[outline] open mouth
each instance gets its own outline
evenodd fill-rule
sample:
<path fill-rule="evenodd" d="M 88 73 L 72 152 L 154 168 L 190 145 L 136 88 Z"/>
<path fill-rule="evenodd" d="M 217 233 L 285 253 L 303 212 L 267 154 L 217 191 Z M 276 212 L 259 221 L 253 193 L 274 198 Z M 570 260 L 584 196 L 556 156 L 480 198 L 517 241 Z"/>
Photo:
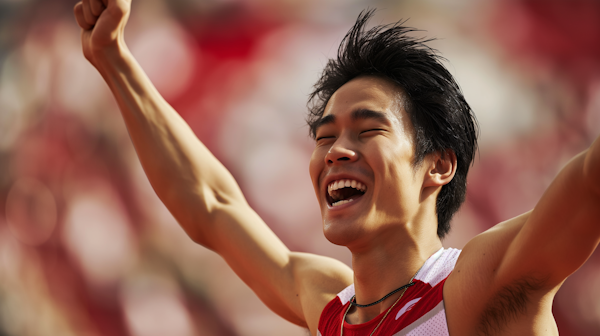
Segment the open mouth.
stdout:
<path fill-rule="evenodd" d="M 339 206 L 353 201 L 365 194 L 367 187 L 363 184 L 355 180 L 344 179 L 331 182 L 328 186 L 326 195 L 327 203 L 332 207 Z"/>

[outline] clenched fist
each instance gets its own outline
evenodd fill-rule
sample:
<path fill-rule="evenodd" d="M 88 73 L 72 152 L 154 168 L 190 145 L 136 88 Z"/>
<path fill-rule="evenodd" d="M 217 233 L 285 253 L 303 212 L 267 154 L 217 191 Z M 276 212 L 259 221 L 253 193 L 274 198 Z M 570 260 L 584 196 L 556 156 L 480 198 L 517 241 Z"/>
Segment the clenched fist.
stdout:
<path fill-rule="evenodd" d="M 82 0 L 75 5 L 74 11 L 77 22 L 82 29 L 81 37 L 84 56 L 98 69 L 99 58 L 108 52 L 124 46 L 123 32 L 129 16 L 131 4 L 131 0 Z"/>

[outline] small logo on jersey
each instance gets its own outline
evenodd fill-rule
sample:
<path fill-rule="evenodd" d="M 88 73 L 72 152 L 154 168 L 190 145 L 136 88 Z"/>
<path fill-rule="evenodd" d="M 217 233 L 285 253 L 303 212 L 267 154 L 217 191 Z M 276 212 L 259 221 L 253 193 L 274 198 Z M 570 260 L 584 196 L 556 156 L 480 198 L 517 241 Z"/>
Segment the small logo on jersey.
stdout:
<path fill-rule="evenodd" d="M 421 298 L 417 298 L 412 300 L 407 303 L 401 308 L 397 314 L 395 319 L 398 320 L 402 315 L 408 311 L 410 311 L 414 306 Z"/>

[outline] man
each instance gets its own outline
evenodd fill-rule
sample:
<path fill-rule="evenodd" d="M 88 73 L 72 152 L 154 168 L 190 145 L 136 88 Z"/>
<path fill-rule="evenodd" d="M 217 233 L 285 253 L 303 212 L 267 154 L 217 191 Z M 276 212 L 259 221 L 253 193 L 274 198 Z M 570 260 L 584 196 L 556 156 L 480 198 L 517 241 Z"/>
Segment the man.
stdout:
<path fill-rule="evenodd" d="M 317 143 L 310 164 L 311 177 L 321 209 L 324 232 L 328 240 L 351 250 L 353 271 L 340 262 L 325 257 L 289 251 L 248 205 L 232 176 L 199 141 L 187 125 L 157 92 L 128 50 L 122 37 L 131 6 L 127 0 L 85 0 L 75 5 L 75 17 L 82 28 L 83 54 L 98 70 L 114 93 L 145 171 L 159 197 L 194 241 L 218 253 L 273 311 L 292 322 L 310 329 L 311 335 L 558 335 L 551 311 L 552 298 L 564 280 L 587 260 L 600 240 L 600 227 L 596 219 L 600 214 L 600 145 L 597 141 L 564 168 L 532 211 L 502 223 L 471 240 L 462 251 L 442 248 L 441 239 L 448 231 L 450 219 L 464 199 L 466 176 L 476 148 L 475 125 L 469 108 L 456 84 L 429 48 L 404 34 L 409 30 L 400 26 L 363 29 L 372 12 L 362 14 L 343 42 L 337 59 L 329 62 L 313 93 L 309 125 Z"/>

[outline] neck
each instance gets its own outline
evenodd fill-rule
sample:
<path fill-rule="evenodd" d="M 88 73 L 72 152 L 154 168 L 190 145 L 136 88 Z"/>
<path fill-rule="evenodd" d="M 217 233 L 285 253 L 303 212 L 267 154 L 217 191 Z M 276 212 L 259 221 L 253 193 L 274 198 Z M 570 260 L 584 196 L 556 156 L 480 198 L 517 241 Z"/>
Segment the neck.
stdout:
<path fill-rule="evenodd" d="M 394 235 L 385 235 L 386 239 L 374 242 L 368 248 L 351 250 L 352 254 L 352 264 L 354 272 L 354 282 L 357 304 L 367 304 L 379 300 L 387 294 L 397 288 L 408 283 L 431 255 L 441 248 L 442 244 L 436 234 L 432 236 L 430 232 L 424 232 L 413 234 L 406 232 L 398 232 Z M 354 324 L 367 322 L 389 308 L 405 290 L 401 290 L 375 306 L 363 308 L 353 308 L 349 311 L 347 321 Z"/>

